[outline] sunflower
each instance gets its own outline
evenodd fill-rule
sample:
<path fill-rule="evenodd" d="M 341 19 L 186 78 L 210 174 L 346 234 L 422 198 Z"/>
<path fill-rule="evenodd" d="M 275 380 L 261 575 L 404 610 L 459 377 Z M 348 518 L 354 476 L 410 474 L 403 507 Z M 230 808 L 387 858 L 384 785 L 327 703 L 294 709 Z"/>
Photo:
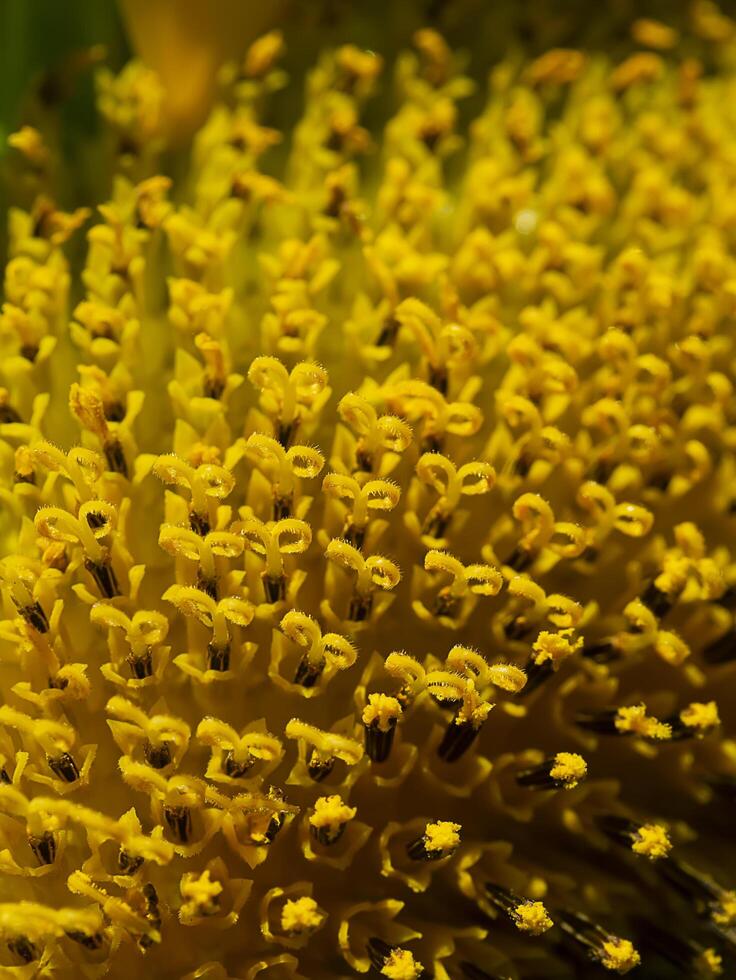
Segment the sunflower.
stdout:
<path fill-rule="evenodd" d="M 603 977 L 712 977 L 736 972 L 736 903 L 729 808 L 736 798 L 736 742 L 722 727 L 734 704 L 736 368 L 736 24 L 708 0 L 658 19 L 607 11 L 464 2 L 400 7 L 394 33 L 359 6 L 297 5 L 269 32 L 237 7 L 127 3 L 124 8 L 141 56 L 113 66 L 99 44 L 41 76 L 8 143 L 4 172 L 9 208 L 0 333 L 0 977 L 334 980 L 365 974 L 394 980 Z M 98 121 L 70 149 L 63 122 L 65 92 L 92 79 Z M 175 8 L 170 48 L 161 38 Z"/>

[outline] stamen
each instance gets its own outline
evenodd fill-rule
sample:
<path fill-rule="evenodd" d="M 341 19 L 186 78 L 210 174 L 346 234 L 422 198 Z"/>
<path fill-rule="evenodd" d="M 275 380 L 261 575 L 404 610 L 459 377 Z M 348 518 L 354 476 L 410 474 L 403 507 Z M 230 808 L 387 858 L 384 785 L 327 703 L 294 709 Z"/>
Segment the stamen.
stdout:
<path fill-rule="evenodd" d="M 108 599 L 121 595 L 116 576 L 109 561 L 96 562 L 89 558 L 85 558 L 84 565 L 94 579 L 102 596 Z"/>
<path fill-rule="evenodd" d="M 314 810 L 309 819 L 310 834 L 323 846 L 331 846 L 339 841 L 342 836 L 349 821 L 353 819 L 357 811 L 356 808 L 347 806 L 339 795 L 334 795 L 325 797 L 320 797 L 315 801 Z"/>
<path fill-rule="evenodd" d="M 473 744 L 478 735 L 483 722 L 477 724 L 472 720 L 457 716 L 449 724 L 444 734 L 437 751 L 440 758 L 449 763 L 455 762 L 463 756 Z"/>
<path fill-rule="evenodd" d="M 49 624 L 48 619 L 43 609 L 37 600 L 32 605 L 19 608 L 19 612 L 26 622 L 40 633 L 46 633 L 49 629 Z"/>
<path fill-rule="evenodd" d="M 100 949 L 104 941 L 103 936 L 99 933 L 90 934 L 77 930 L 68 930 L 64 932 L 68 938 L 75 942 L 92 951 Z"/>
<path fill-rule="evenodd" d="M 460 843 L 460 837 L 461 825 L 445 821 L 438 821 L 427 824 L 424 833 L 418 838 L 407 845 L 407 854 L 413 861 L 437 861 L 449 856 L 456 851 Z"/>
<path fill-rule="evenodd" d="M 64 752 L 59 755 L 54 757 L 47 755 L 47 763 L 56 776 L 60 779 L 68 783 L 72 783 L 79 779 L 80 775 L 79 769 L 71 755 L 67 752 Z"/>
<path fill-rule="evenodd" d="M 207 647 L 207 668 L 214 671 L 223 672 L 229 670 L 230 662 L 230 645 L 220 646 L 214 641 L 210 641 Z"/>
<path fill-rule="evenodd" d="M 192 830 L 192 821 L 191 808 L 184 806 L 178 806 L 164 805 L 163 810 L 163 815 L 167 825 L 174 836 L 181 843 L 186 844 L 191 836 Z"/>
<path fill-rule="evenodd" d="M 611 934 L 582 914 L 566 910 L 559 914 L 558 919 L 560 926 L 567 936 L 586 953 L 588 957 L 599 963 L 607 969 L 623 975 L 640 964 L 640 957 L 631 942 Z"/>
<path fill-rule="evenodd" d="M 365 732 L 365 745 L 366 753 L 373 762 L 378 763 L 385 762 L 389 757 L 393 743 L 397 723 L 402 712 L 401 705 L 397 699 L 383 694 L 371 694 L 361 716 Z"/>
<path fill-rule="evenodd" d="M 676 740 L 691 738 L 702 738 L 721 724 L 715 700 L 705 703 L 693 702 L 681 711 L 666 720 L 672 731 L 671 739 Z"/>
<path fill-rule="evenodd" d="M 537 789 L 573 789 L 586 776 L 587 766 L 584 759 L 578 753 L 560 752 L 531 769 L 525 770 L 517 774 L 516 780 L 519 785 Z"/>
<path fill-rule="evenodd" d="M 525 899 L 509 889 L 486 881 L 485 890 L 487 895 L 491 902 L 501 911 L 508 916 L 519 930 L 534 936 L 541 935 L 554 925 L 542 902 Z"/>
<path fill-rule="evenodd" d="M 7 946 L 10 951 L 21 959 L 24 963 L 28 964 L 39 959 L 41 955 L 39 948 L 25 937 L 19 936 L 8 941 Z"/>
<path fill-rule="evenodd" d="M 152 676 L 153 672 L 152 651 L 149 647 L 142 655 L 138 656 L 131 651 L 126 657 L 126 661 L 129 665 L 132 677 L 139 680 Z"/>
<path fill-rule="evenodd" d="M 141 868 L 144 862 L 144 857 L 131 855 L 125 848 L 121 846 L 118 853 L 118 867 L 123 874 L 133 875 Z"/>
<path fill-rule="evenodd" d="M 631 848 L 634 853 L 644 856 L 653 861 L 667 856 L 672 846 L 669 836 L 665 828 L 661 825 L 652 823 L 639 825 L 629 819 L 613 815 L 607 815 L 597 818 L 597 822 L 603 831 L 613 840 Z"/>
<path fill-rule="evenodd" d="M 53 833 L 49 831 L 45 831 L 39 836 L 29 836 L 28 841 L 31 849 L 39 864 L 40 865 L 50 865 L 54 863 L 56 855 L 56 840 Z"/>
<path fill-rule="evenodd" d="M 147 763 L 154 768 L 160 770 L 171 764 L 172 760 L 171 746 L 168 742 L 164 742 L 154 745 L 147 738 L 143 745 L 144 756 Z"/>
<path fill-rule="evenodd" d="M 295 936 L 313 933 L 325 923 L 326 915 L 319 907 L 316 901 L 308 895 L 300 898 L 287 900 L 283 907 L 281 915 L 281 927 L 284 933 Z"/>
<path fill-rule="evenodd" d="M 378 972 L 389 980 L 415 980 L 423 974 L 424 970 L 422 964 L 417 962 L 410 951 L 397 946 L 392 946 L 380 939 L 374 937 L 368 940 L 367 951 L 371 963 Z"/>

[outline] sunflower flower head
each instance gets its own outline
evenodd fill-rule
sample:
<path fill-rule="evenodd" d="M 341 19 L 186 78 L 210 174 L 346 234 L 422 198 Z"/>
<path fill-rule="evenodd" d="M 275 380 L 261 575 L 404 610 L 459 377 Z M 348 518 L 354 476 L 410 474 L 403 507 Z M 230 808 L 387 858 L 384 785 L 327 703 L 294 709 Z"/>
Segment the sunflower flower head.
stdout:
<path fill-rule="evenodd" d="M 710 0 L 697 0 L 665 22 L 641 15 L 603 47 L 529 11 L 502 27 L 513 39 L 498 58 L 477 61 L 456 38 L 471 6 L 479 39 L 499 31 L 506 5 L 431 4 L 395 49 L 362 42 L 358 15 L 343 44 L 325 39 L 309 68 L 302 63 L 318 14 L 305 10 L 243 49 L 196 62 L 177 99 L 169 62 L 134 59 L 117 71 L 93 58 L 99 139 L 91 152 L 104 194 L 77 201 L 55 112 L 29 113 L 8 140 L 9 208 L 0 333 L 0 975 L 15 978 L 177 977 L 186 980 L 273 980 L 371 975 L 392 980 L 604 976 L 735 976 L 736 903 L 726 815 L 736 796 L 736 748 L 724 729 L 733 709 L 736 654 L 735 452 L 736 24 Z M 207 114 L 184 148 L 186 103 Z M 213 30 L 215 12 L 201 11 L 202 32 Z M 176 36 L 198 50 L 183 22 Z"/>

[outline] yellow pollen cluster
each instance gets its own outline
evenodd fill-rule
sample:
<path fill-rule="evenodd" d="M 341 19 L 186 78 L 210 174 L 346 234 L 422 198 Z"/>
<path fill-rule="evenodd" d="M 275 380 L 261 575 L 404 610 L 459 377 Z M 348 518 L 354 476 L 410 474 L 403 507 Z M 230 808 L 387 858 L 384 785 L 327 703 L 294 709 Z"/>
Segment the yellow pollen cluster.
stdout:
<path fill-rule="evenodd" d="M 451 852 L 456 849 L 460 842 L 460 835 L 461 825 L 446 821 L 438 821 L 426 825 L 424 836 L 426 850 L 430 852 Z"/>
<path fill-rule="evenodd" d="M 299 933 L 312 931 L 318 928 L 323 924 L 325 916 L 313 898 L 306 896 L 293 900 L 288 900 L 283 907 L 281 918 L 282 929 L 287 933 Z"/>
<path fill-rule="evenodd" d="M 600 960 L 603 966 L 607 969 L 620 974 L 625 974 L 638 965 L 641 961 L 638 953 L 629 940 L 614 938 L 603 943 L 602 954 Z"/>
<path fill-rule="evenodd" d="M 638 828 L 632 846 L 634 852 L 645 856 L 652 860 L 664 857 L 671 851 L 672 844 L 666 829 L 659 824 L 647 824 Z"/>
<path fill-rule="evenodd" d="M 204 38 L 216 24 L 237 48 L 236 4 L 176 0 L 177 24 L 212 70 L 189 119 L 185 105 L 197 74 L 167 31 L 138 30 L 140 55 L 115 72 L 100 44 L 43 74 L 22 105 L 0 163 L 6 214 L 0 339 L 0 976 L 13 979 L 293 980 L 375 974 L 394 980 L 585 976 L 596 968 L 645 976 L 735 974 L 736 893 L 725 816 L 736 798 L 736 745 L 724 729 L 736 706 L 736 23 L 709 0 L 674 5 L 665 21 L 625 18 L 632 5 L 528 4 L 412 0 L 390 7 L 397 33 L 357 4 L 290 4 L 288 20 L 229 59 Z M 69 156 L 76 88 L 96 101 L 97 122 Z M 157 25 L 158 0 L 128 6 Z M 153 32 L 170 48 L 157 72 Z"/>
<path fill-rule="evenodd" d="M 518 930 L 537 936 L 542 934 L 552 927 L 553 923 L 543 903 L 538 901 L 527 901 L 518 905 L 514 910 L 514 920 Z"/>
<path fill-rule="evenodd" d="M 587 775 L 587 765 L 584 759 L 578 753 L 560 752 L 555 755 L 554 764 L 550 770 L 550 776 L 555 780 L 564 783 L 565 788 L 572 789 Z"/>
<path fill-rule="evenodd" d="M 423 967 L 421 963 L 417 962 L 410 951 L 405 949 L 397 949 L 392 951 L 386 962 L 381 969 L 381 974 L 391 980 L 415 980 L 420 977 L 423 971 Z"/>

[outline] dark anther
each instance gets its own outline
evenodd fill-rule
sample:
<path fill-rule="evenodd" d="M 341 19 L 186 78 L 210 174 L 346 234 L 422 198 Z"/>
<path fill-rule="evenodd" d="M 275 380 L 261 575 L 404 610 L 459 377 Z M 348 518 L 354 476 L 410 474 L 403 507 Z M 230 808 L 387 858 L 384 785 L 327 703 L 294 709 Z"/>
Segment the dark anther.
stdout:
<path fill-rule="evenodd" d="M 626 818 L 611 814 L 597 815 L 595 822 L 606 835 L 612 840 L 617 843 L 629 847 L 639 828 L 636 823 Z"/>
<path fill-rule="evenodd" d="M 256 760 L 253 756 L 247 756 L 245 760 L 239 761 L 234 758 L 232 750 L 226 750 L 222 752 L 221 767 L 227 776 L 234 778 L 241 778 L 252 768 Z"/>
<path fill-rule="evenodd" d="M 393 947 L 379 938 L 373 937 L 367 942 L 367 952 L 372 964 L 374 968 L 380 972 L 383 968 L 393 952 L 397 947 Z"/>
<path fill-rule="evenodd" d="M 351 522 L 349 522 L 343 532 L 343 536 L 346 541 L 358 550 L 362 551 L 365 539 L 365 527 L 357 527 Z"/>
<path fill-rule="evenodd" d="M 146 740 L 143 746 L 144 756 L 147 763 L 152 767 L 156 769 L 162 769 L 169 765 L 172 761 L 171 748 L 168 742 L 164 742 L 157 745 L 152 744 L 149 740 Z"/>
<path fill-rule="evenodd" d="M 191 834 L 192 828 L 191 812 L 189 807 L 183 806 L 171 806 L 165 805 L 163 808 L 163 814 L 167 825 L 172 833 L 180 843 L 187 843 Z"/>
<path fill-rule="evenodd" d="M 20 356 L 23 357 L 32 364 L 38 356 L 38 344 L 22 344 L 20 350 Z"/>
<path fill-rule="evenodd" d="M 89 934 L 79 930 L 69 930 L 64 933 L 68 938 L 78 943 L 89 950 L 96 950 L 100 948 L 104 939 L 100 933 Z"/>
<path fill-rule="evenodd" d="M 37 601 L 28 606 L 19 608 L 19 613 L 27 623 L 41 633 L 46 633 L 49 629 L 49 623 L 46 615 L 39 602 Z"/>
<path fill-rule="evenodd" d="M 158 896 L 155 887 L 152 883 L 148 882 L 144 885 L 142 890 L 147 903 L 149 913 L 158 908 Z"/>
<path fill-rule="evenodd" d="M 264 835 L 267 843 L 271 845 L 284 825 L 285 819 L 285 815 L 282 813 L 277 813 L 272 818 Z"/>
<path fill-rule="evenodd" d="M 609 663 L 621 657 L 620 651 L 615 647 L 611 641 L 602 641 L 597 643 L 585 645 L 582 652 L 582 656 L 596 663 L 603 664 Z"/>
<path fill-rule="evenodd" d="M 0 406 L 0 424 L 11 424 L 18 423 L 22 421 L 21 417 L 15 409 L 6 403 L 2 403 Z"/>
<path fill-rule="evenodd" d="M 373 602 L 373 598 L 372 594 L 362 595 L 354 593 L 350 602 L 347 617 L 348 621 L 355 622 L 362 622 L 368 619 L 372 609 Z"/>
<path fill-rule="evenodd" d="M 49 865 L 53 864 L 56 856 L 56 841 L 53 833 L 49 831 L 45 831 L 42 835 L 29 835 L 28 842 L 30 847 L 39 865 Z"/>
<path fill-rule="evenodd" d="M 392 346 L 395 342 L 400 326 L 400 324 L 393 314 L 389 314 L 384 321 L 381 331 L 376 341 L 376 346 Z"/>
<path fill-rule="evenodd" d="M 518 785 L 533 789 L 546 790 L 552 790 L 564 787 L 565 783 L 552 777 L 550 772 L 557 762 L 554 756 L 545 760 L 537 766 L 527 769 L 519 771 L 516 775 L 516 781 Z"/>
<path fill-rule="evenodd" d="M 119 440 L 115 439 L 107 443 L 104 447 L 104 453 L 110 471 L 120 474 L 127 478 L 128 476 L 128 469 L 122 445 Z"/>
<path fill-rule="evenodd" d="M 397 718 L 391 718 L 389 730 L 382 730 L 376 721 L 364 726 L 365 738 L 365 748 L 367 756 L 375 763 L 385 762 L 389 757 L 392 748 L 397 722 Z"/>
<path fill-rule="evenodd" d="M 80 773 L 78 768 L 72 756 L 68 752 L 64 752 L 55 757 L 47 756 L 48 765 L 58 778 L 66 782 L 71 783 L 79 779 Z"/>
<path fill-rule="evenodd" d="M 38 959 L 40 955 L 39 949 L 25 937 L 19 936 L 8 941 L 7 946 L 10 951 L 21 959 L 25 963 L 30 963 Z"/>
<path fill-rule="evenodd" d="M 215 601 L 218 601 L 218 591 L 217 580 L 214 578 L 208 578 L 203 575 L 201 569 L 197 573 L 196 587 L 202 591 Z"/>
<path fill-rule="evenodd" d="M 204 381 L 203 388 L 204 396 L 211 399 L 218 400 L 220 399 L 225 388 L 225 382 L 222 378 L 218 377 L 207 376 Z"/>
<path fill-rule="evenodd" d="M 448 385 L 448 376 L 446 368 L 444 365 L 432 366 L 430 369 L 428 383 L 443 395 L 447 395 Z"/>
<path fill-rule="evenodd" d="M 733 628 L 706 646 L 703 652 L 704 660 L 711 665 L 715 665 L 725 663 L 736 659 L 736 629 Z"/>
<path fill-rule="evenodd" d="M 446 511 L 440 508 L 435 507 L 429 513 L 425 519 L 422 526 L 422 534 L 431 537 L 439 539 L 444 537 L 450 520 L 450 514 Z"/>
<path fill-rule="evenodd" d="M 307 767 L 309 775 L 315 782 L 320 782 L 329 776 L 333 769 L 335 762 L 335 758 L 324 759 L 319 757 L 316 753 L 312 753 L 309 761 Z"/>
<path fill-rule="evenodd" d="M 310 688 L 314 686 L 322 675 L 325 665 L 325 660 L 315 665 L 310 659 L 306 652 L 301 659 L 296 671 L 293 682 L 306 688 Z"/>
<path fill-rule="evenodd" d="M 138 679 L 143 679 L 152 675 L 153 669 L 151 648 L 149 648 L 140 656 L 136 656 L 131 651 L 126 658 L 128 664 L 133 678 Z"/>
<path fill-rule="evenodd" d="M 346 200 L 346 195 L 344 189 L 338 185 L 332 188 L 330 199 L 324 210 L 324 214 L 328 217 L 335 218 L 339 217 L 340 211 Z"/>
<path fill-rule="evenodd" d="M 124 874 L 133 875 L 141 868 L 144 862 L 143 857 L 131 854 L 121 846 L 118 853 L 118 867 Z"/>
<path fill-rule="evenodd" d="M 292 500 L 291 496 L 275 496 L 273 502 L 273 520 L 276 521 L 291 517 L 292 513 Z"/>
<path fill-rule="evenodd" d="M 508 640 L 519 640 L 529 633 L 532 627 L 530 623 L 522 616 L 518 616 L 504 625 L 504 634 Z"/>
<path fill-rule="evenodd" d="M 111 564 L 107 561 L 97 563 L 86 557 L 84 565 L 94 579 L 102 596 L 109 599 L 121 594 L 119 588 L 116 576 Z"/>
<path fill-rule="evenodd" d="M 487 896 L 496 908 L 508 915 L 512 915 L 518 906 L 524 902 L 523 898 L 511 890 L 491 882 L 485 882 L 484 887 Z"/>
<path fill-rule="evenodd" d="M 541 663 L 537 663 L 532 657 L 524 668 L 527 676 L 527 682 L 521 693 L 522 698 L 530 694 L 551 677 L 554 673 L 554 669 L 551 660 L 546 660 Z"/>
<path fill-rule="evenodd" d="M 457 618 L 460 608 L 460 598 L 451 594 L 450 588 L 440 591 L 440 593 L 435 597 L 432 610 L 433 614 L 437 617 Z"/>
<path fill-rule="evenodd" d="M 12 781 L 5 768 L 3 766 L 0 770 L 0 783 L 7 784 L 5 785 L 10 785 Z"/>
<path fill-rule="evenodd" d="M 126 410 L 123 404 L 118 401 L 113 401 L 103 404 L 104 412 L 106 420 L 119 423 L 125 418 Z"/>
<path fill-rule="evenodd" d="M 67 678 L 63 678 L 57 677 L 49 678 L 48 685 L 50 689 L 65 690 L 68 686 L 69 682 Z"/>
<path fill-rule="evenodd" d="M 641 602 L 659 619 L 663 618 L 672 607 L 674 603 L 674 599 L 666 593 L 661 590 L 652 582 L 645 590 L 640 598 Z"/>
<path fill-rule="evenodd" d="M 221 672 L 229 670 L 230 662 L 230 649 L 229 645 L 222 647 L 217 646 L 214 642 L 209 642 L 207 649 L 207 665 L 208 669 Z"/>
<path fill-rule="evenodd" d="M 354 472 L 373 472 L 374 458 L 372 454 L 366 449 L 360 446 L 356 449 L 356 464 Z"/>
<path fill-rule="evenodd" d="M 428 850 L 426 840 L 424 834 L 406 845 L 406 850 L 408 857 L 412 860 L 417 861 L 430 862 L 439 860 L 447 855 L 441 850 Z"/>
<path fill-rule="evenodd" d="M 531 564 L 533 556 L 528 550 L 519 545 L 511 553 L 504 563 L 515 571 L 520 572 L 524 570 Z"/>
<path fill-rule="evenodd" d="M 441 133 L 438 129 L 431 127 L 427 127 L 421 136 L 422 141 L 430 152 L 434 150 L 440 138 Z"/>
<path fill-rule="evenodd" d="M 453 719 L 449 724 L 439 745 L 437 752 L 440 758 L 448 764 L 461 758 L 474 742 L 480 729 L 475 726 L 469 721 L 457 721 Z"/>
<path fill-rule="evenodd" d="M 33 471 L 22 473 L 16 470 L 13 475 L 13 482 L 16 484 L 22 484 L 35 485 L 36 481 L 35 475 Z"/>
<path fill-rule="evenodd" d="M 728 775 L 715 775 L 707 778 L 706 782 L 719 796 L 731 803 L 736 803 L 736 777 Z"/>
<path fill-rule="evenodd" d="M 667 856 L 657 861 L 656 868 L 670 884 L 690 901 L 694 901 L 700 913 L 704 914 L 710 909 L 712 904 L 718 900 L 721 890 L 716 883 L 692 866 L 671 856 Z"/>
<path fill-rule="evenodd" d="M 288 449 L 295 434 L 296 426 L 296 420 L 289 423 L 279 423 L 277 431 L 277 437 L 280 444 L 284 449 Z"/>
<path fill-rule="evenodd" d="M 106 520 L 105 516 L 103 514 L 90 511 L 87 515 L 86 518 L 89 527 L 93 529 L 97 529 L 101 527 L 105 524 Z"/>
<path fill-rule="evenodd" d="M 210 524 L 208 516 L 199 514 L 192 510 L 189 515 L 190 525 L 191 529 L 197 534 L 202 537 L 204 537 L 210 532 Z"/>
<path fill-rule="evenodd" d="M 617 728 L 616 721 L 618 714 L 617 709 L 605 709 L 601 711 L 592 713 L 578 713 L 575 717 L 575 723 L 582 728 L 600 734 L 607 734 L 611 735 L 626 734 Z"/>
<path fill-rule="evenodd" d="M 665 492 L 669 485 L 673 474 L 662 471 L 661 472 L 653 474 L 648 481 L 648 486 L 661 491 Z"/>
<path fill-rule="evenodd" d="M 273 577 L 264 573 L 262 577 L 266 602 L 269 603 L 275 603 L 285 599 L 286 595 L 286 578 L 283 576 Z"/>
<path fill-rule="evenodd" d="M 717 604 L 731 611 L 736 611 L 736 585 L 730 585 L 716 601 Z"/>
<path fill-rule="evenodd" d="M 347 824 L 342 824 L 337 827 L 327 826 L 316 827 L 310 823 L 310 832 L 312 837 L 319 843 L 324 846 L 330 846 L 336 843 L 343 835 Z"/>
<path fill-rule="evenodd" d="M 420 448 L 422 453 L 441 453 L 444 445 L 443 436 L 438 433 L 430 432 L 423 435 Z"/>

